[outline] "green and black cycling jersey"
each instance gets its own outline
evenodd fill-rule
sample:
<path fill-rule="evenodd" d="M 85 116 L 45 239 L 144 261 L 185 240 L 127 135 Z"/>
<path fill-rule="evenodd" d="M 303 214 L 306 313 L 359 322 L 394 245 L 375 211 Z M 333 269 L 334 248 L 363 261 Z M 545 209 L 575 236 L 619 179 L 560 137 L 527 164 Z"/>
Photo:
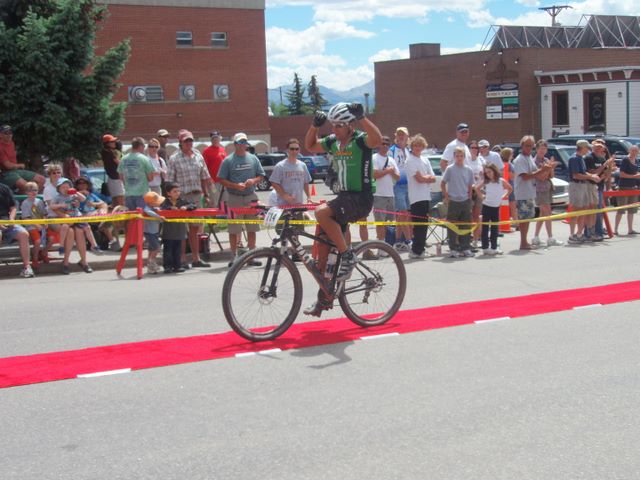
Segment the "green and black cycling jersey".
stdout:
<path fill-rule="evenodd" d="M 341 191 L 375 193 L 376 187 L 375 180 L 373 176 L 372 149 L 366 145 L 367 133 L 356 130 L 349 141 L 343 145 L 339 145 L 335 135 L 331 135 L 324 138 L 320 142 L 324 150 L 333 156 L 333 166 L 338 176 L 338 183 Z"/>

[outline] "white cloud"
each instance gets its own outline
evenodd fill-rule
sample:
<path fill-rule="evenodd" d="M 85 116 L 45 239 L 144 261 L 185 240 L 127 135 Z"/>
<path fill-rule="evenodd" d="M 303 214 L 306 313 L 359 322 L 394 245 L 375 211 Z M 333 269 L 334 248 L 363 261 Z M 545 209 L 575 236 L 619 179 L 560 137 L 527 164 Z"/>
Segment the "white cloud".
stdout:
<path fill-rule="evenodd" d="M 277 66 L 269 65 L 267 70 L 269 81 L 269 88 L 275 88 L 279 86 L 288 86 L 292 84 L 294 73 L 297 73 L 303 82 L 307 83 L 310 79 L 312 75 L 316 75 L 319 83 L 324 86 L 339 90 L 347 90 L 356 86 L 364 84 L 374 78 L 373 65 L 363 65 L 352 68 L 346 68 L 328 63 L 321 63 L 316 65 L 307 64 L 295 66 Z"/>
<path fill-rule="evenodd" d="M 365 83 L 373 78 L 373 62 L 408 58 L 408 48 L 395 48 L 383 49 L 372 55 L 361 65 L 351 66 L 339 55 L 331 54 L 330 47 L 332 41 L 342 39 L 368 39 L 380 34 L 388 34 L 389 28 L 376 32 L 354 26 L 363 26 L 376 17 L 404 19 L 426 24 L 433 13 L 445 13 L 445 21 L 450 22 L 462 16 L 469 28 L 487 28 L 494 24 L 515 25 L 551 25 L 548 13 L 538 10 L 541 0 L 515 0 L 532 10 L 514 18 L 499 17 L 501 2 L 490 0 L 400 0 L 391 3 L 385 0 L 266 0 L 267 8 L 306 6 L 314 9 L 314 24 L 303 30 L 273 27 L 266 31 L 267 45 L 269 86 L 290 85 L 295 71 L 306 81 L 315 74 L 321 84 L 338 89 L 346 89 Z M 584 14 L 603 14 L 638 15 L 637 0 L 583 0 L 570 3 L 573 9 L 563 11 L 557 19 L 562 25 L 578 25 Z M 443 54 L 449 54 L 480 50 L 481 45 L 477 44 L 469 47 L 455 48 L 444 46 L 441 50 Z"/>
<path fill-rule="evenodd" d="M 529 7 L 538 7 L 540 4 L 541 3 L 537 0 L 515 0 L 520 4 Z"/>
<path fill-rule="evenodd" d="M 318 52 L 322 54 L 325 50 L 325 41 L 346 38 L 372 38 L 375 33 L 357 29 L 352 26 L 342 22 L 320 22 L 302 31 L 273 27 L 266 30 L 266 38 L 267 54 L 270 61 L 277 61 L 286 62 L 295 61 L 296 57 L 308 54 L 308 52 Z"/>
<path fill-rule="evenodd" d="M 405 49 L 396 48 L 392 49 L 384 49 L 379 51 L 367 59 L 372 64 L 375 62 L 391 60 L 398 59 L 409 58 L 409 49 L 407 48 Z"/>
<path fill-rule="evenodd" d="M 481 44 L 475 44 L 474 46 L 468 47 L 462 47 L 458 48 L 454 47 L 441 47 L 441 54 L 444 55 L 455 54 L 469 52 L 477 51 L 481 50 L 482 46 Z"/>
<path fill-rule="evenodd" d="M 625 15 L 638 16 L 638 11 L 637 2 L 629 0 L 586 0 L 579 2 L 571 2 L 567 4 L 573 8 L 564 10 L 557 16 L 556 21 L 565 26 L 585 25 L 581 22 L 583 15 Z M 493 24 L 506 25 L 547 26 L 551 26 L 551 18 L 547 12 L 536 10 L 514 18 L 509 18 L 499 17 L 493 19 Z"/>

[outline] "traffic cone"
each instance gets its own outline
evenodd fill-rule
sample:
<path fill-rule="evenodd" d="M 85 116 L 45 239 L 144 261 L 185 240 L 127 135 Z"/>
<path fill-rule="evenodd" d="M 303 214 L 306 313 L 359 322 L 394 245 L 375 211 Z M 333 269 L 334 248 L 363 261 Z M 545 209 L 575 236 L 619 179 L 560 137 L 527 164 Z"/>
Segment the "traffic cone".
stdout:
<path fill-rule="evenodd" d="M 510 213 L 509 200 L 504 198 L 499 208 L 499 218 L 500 222 L 509 222 L 510 218 Z M 511 233 L 511 227 L 509 223 L 501 223 L 499 227 L 499 231 L 503 233 Z M 505 161 L 504 166 L 503 176 L 504 180 L 509 181 L 509 163 Z"/>
<path fill-rule="evenodd" d="M 570 213 L 573 210 L 571 204 L 568 204 L 566 209 L 566 213 Z M 570 218 L 565 218 L 561 221 L 566 224 L 570 224 Z"/>
<path fill-rule="evenodd" d="M 500 222 L 507 222 L 499 224 L 499 231 L 505 233 L 510 233 L 511 229 L 509 221 L 510 219 L 510 212 L 509 203 L 508 199 L 504 199 L 501 204 L 499 208 L 499 218 Z"/>
<path fill-rule="evenodd" d="M 311 187 L 310 192 L 311 196 L 316 196 L 316 189 L 314 184 L 311 184 Z"/>

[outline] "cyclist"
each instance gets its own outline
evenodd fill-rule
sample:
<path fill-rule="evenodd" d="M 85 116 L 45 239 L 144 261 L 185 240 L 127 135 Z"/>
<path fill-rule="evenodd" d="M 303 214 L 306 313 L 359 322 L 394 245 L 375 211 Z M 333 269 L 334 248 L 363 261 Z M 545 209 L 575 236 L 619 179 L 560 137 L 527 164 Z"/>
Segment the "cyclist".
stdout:
<path fill-rule="evenodd" d="M 327 114 L 321 111 L 316 111 L 312 124 L 305 135 L 305 146 L 308 151 L 315 153 L 329 152 L 333 157 L 333 166 L 337 171 L 340 190 L 336 198 L 317 208 L 315 214 L 322 231 L 335 245 L 341 257 L 337 280 L 345 280 L 349 278 L 356 263 L 355 256 L 346 241 L 343 233 L 349 223 L 368 216 L 373 204 L 373 194 L 375 190 L 375 181 L 373 175 L 372 150 L 381 144 L 382 136 L 377 126 L 365 117 L 363 105 L 359 103 L 338 103 L 331 108 Z M 320 289 L 317 301 L 303 311 L 307 315 L 320 316 L 322 312 L 332 307 L 332 302 L 328 300 Z M 324 272 L 328 255 L 328 246 L 320 242 L 318 267 Z M 332 134 L 320 139 L 317 132 L 327 119 L 331 123 Z M 364 131 L 355 129 L 357 121 Z"/>

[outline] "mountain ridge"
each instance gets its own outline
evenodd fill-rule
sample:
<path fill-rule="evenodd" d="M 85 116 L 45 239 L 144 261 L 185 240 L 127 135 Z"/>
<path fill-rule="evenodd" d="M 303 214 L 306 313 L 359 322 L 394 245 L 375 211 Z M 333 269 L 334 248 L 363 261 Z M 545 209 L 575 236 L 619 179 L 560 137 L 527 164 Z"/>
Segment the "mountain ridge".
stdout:
<path fill-rule="evenodd" d="M 342 91 L 319 85 L 320 91 L 324 99 L 328 102 L 328 106 L 341 102 L 356 102 L 365 103 L 365 93 L 369 93 L 369 107 L 373 109 L 375 105 L 375 86 L 374 79 L 364 84 L 348 90 Z M 268 101 L 271 106 L 272 101 L 277 105 L 282 104 L 286 104 L 286 93 L 293 88 L 287 85 L 270 89 L 268 89 Z M 280 98 L 281 94 L 282 91 L 282 103 Z M 305 94 L 305 100 L 309 99 Z"/>

